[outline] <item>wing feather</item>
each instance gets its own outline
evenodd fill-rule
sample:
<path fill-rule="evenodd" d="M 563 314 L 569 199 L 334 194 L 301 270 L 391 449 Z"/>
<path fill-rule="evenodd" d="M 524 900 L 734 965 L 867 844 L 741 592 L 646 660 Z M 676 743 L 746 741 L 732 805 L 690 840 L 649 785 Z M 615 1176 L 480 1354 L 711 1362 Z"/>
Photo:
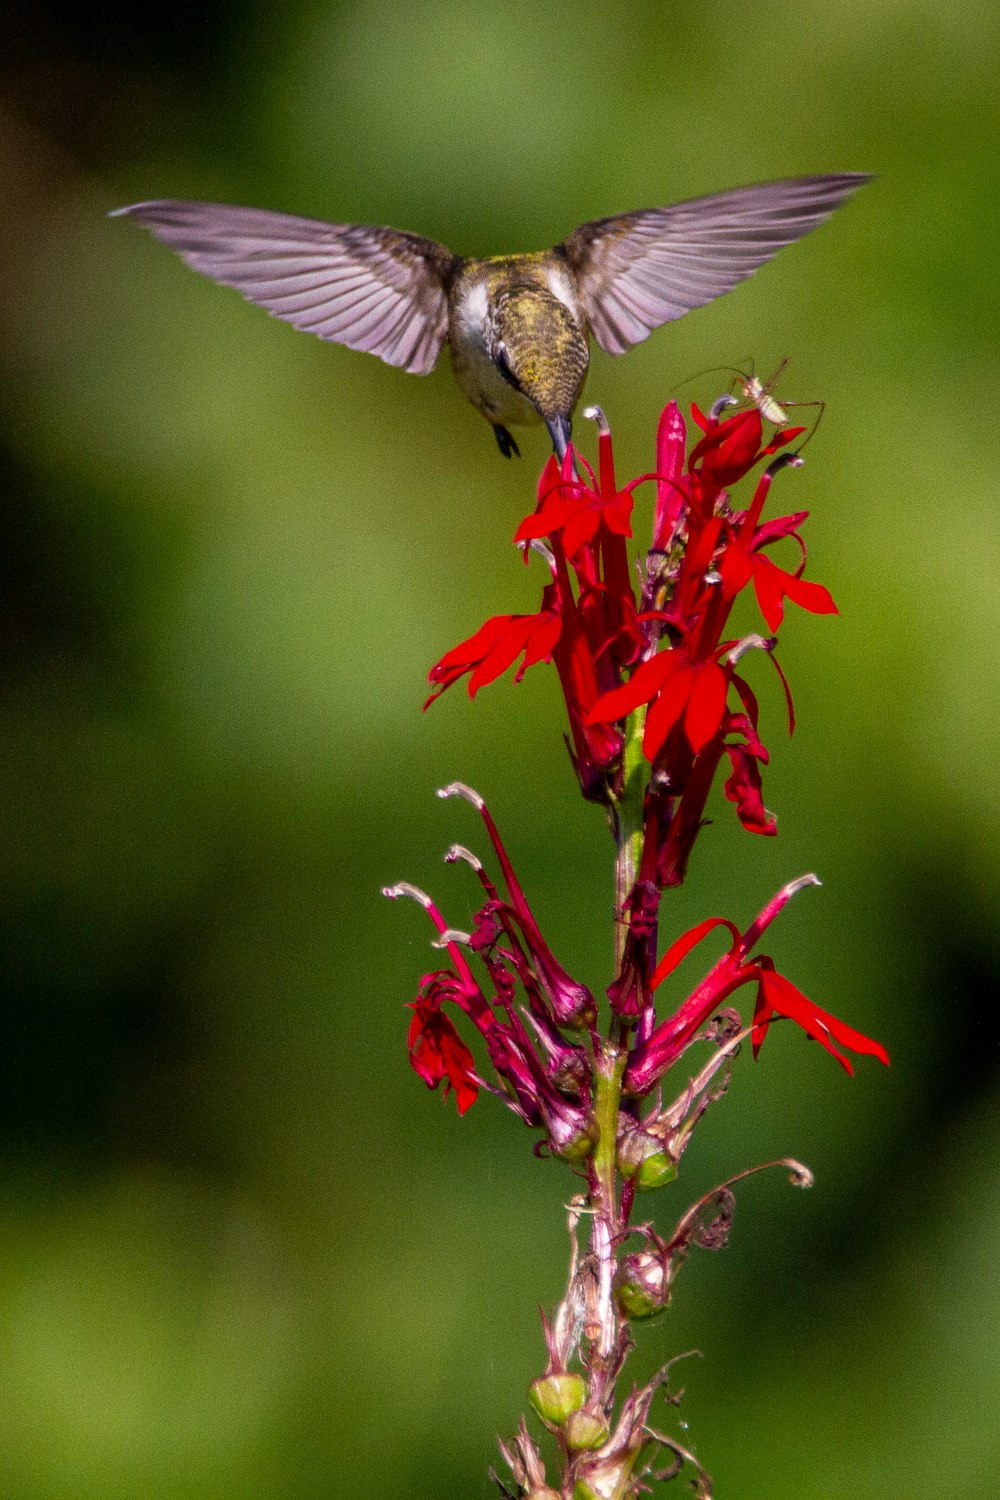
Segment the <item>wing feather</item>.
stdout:
<path fill-rule="evenodd" d="M 566 238 L 560 247 L 575 272 L 584 311 L 597 342 L 609 353 L 619 353 L 646 338 L 652 330 L 723 294 L 772 258 L 783 247 L 797 240 L 827 220 L 838 205 L 871 178 L 868 174 L 847 173 L 782 180 L 738 189 L 661 208 L 639 211 L 585 223 Z"/>
<path fill-rule="evenodd" d="M 419 236 L 371 226 L 330 223 L 258 209 L 184 200 L 156 200 L 115 211 L 139 221 L 197 271 L 238 291 L 249 301 L 298 328 L 379 357 L 418 375 L 434 367 L 447 333 L 446 282 L 458 260 L 444 246 Z"/>

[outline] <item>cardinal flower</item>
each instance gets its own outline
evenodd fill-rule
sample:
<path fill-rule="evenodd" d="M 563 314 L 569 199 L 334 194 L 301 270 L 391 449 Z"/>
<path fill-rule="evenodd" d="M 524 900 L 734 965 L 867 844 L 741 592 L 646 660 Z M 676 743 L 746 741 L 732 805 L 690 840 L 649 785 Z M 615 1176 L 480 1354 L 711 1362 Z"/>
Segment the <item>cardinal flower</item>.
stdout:
<path fill-rule="evenodd" d="M 651 987 L 654 991 L 711 931 L 721 927 L 729 931 L 732 940 L 729 948 L 673 1014 L 654 1028 L 644 1043 L 633 1050 L 625 1074 L 625 1090 L 640 1095 L 648 1093 L 683 1053 L 708 1020 L 735 991 L 752 982 L 758 988 L 753 1020 L 753 1051 L 758 1052 L 773 1018 L 780 1014 L 795 1021 L 851 1074 L 854 1068 L 842 1048 L 876 1057 L 886 1065 L 889 1060 L 884 1048 L 815 1004 L 778 972 L 768 956 L 750 957 L 760 938 L 793 895 L 806 886 L 820 884 L 815 875 L 807 875 L 784 886 L 743 933 L 727 918 L 710 917 L 681 935 L 668 949 L 652 974 Z"/>

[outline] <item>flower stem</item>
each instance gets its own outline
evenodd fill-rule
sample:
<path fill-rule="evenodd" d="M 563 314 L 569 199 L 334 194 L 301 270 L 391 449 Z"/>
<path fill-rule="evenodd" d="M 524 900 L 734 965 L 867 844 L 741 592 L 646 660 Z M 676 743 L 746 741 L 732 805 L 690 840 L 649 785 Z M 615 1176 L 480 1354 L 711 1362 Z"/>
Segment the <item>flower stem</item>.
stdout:
<path fill-rule="evenodd" d="M 605 1400 L 612 1389 L 618 1364 L 620 1328 L 613 1297 L 617 1239 L 620 1233 L 617 1169 L 616 1165 L 618 1125 L 622 1083 L 628 1051 L 611 1041 L 597 1041 L 594 1058 L 594 1116 L 599 1128 L 599 1135 L 589 1169 L 589 1205 L 592 1212 L 591 1251 L 596 1268 L 596 1305 L 589 1366 L 590 1397 L 597 1402 Z"/>
<path fill-rule="evenodd" d="M 650 767 L 643 754 L 642 743 L 647 705 L 641 705 L 628 717 L 623 757 L 623 777 L 622 792 L 616 803 L 616 838 L 617 846 L 615 880 L 615 972 L 620 971 L 629 923 L 629 901 L 638 873 L 642 850 L 645 793 Z"/>
<path fill-rule="evenodd" d="M 599 1129 L 599 1136 L 591 1161 L 591 1207 L 607 1216 L 617 1231 L 617 1208 L 616 1147 L 622 1080 L 628 1053 L 610 1041 L 601 1041 L 594 1059 L 594 1117 Z"/>

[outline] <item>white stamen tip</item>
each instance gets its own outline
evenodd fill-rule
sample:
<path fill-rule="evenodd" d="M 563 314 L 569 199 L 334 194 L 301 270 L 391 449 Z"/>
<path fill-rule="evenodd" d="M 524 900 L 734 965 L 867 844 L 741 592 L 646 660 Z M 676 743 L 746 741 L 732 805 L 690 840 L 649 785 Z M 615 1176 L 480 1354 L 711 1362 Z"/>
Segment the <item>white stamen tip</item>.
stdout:
<path fill-rule="evenodd" d="M 592 405 L 585 408 L 583 412 L 584 418 L 595 422 L 601 435 L 606 435 L 610 434 L 610 426 L 603 410 L 599 405 Z"/>
<path fill-rule="evenodd" d="M 464 846 L 456 843 L 449 848 L 444 857 L 445 863 L 451 863 L 459 861 L 464 861 L 477 871 L 482 871 L 483 867 L 482 863 L 474 853 Z"/>
<path fill-rule="evenodd" d="M 484 805 L 484 799 L 473 789 L 461 782 L 455 781 L 442 788 L 438 789 L 436 794 L 439 798 L 446 799 L 453 797 L 461 797 L 468 801 L 478 810 L 482 811 Z"/>
<path fill-rule="evenodd" d="M 730 394 L 725 394 L 719 396 L 713 404 L 710 410 L 710 417 L 717 421 L 721 416 L 722 412 L 730 408 L 739 404 L 736 398 Z"/>
<path fill-rule="evenodd" d="M 443 949 L 452 943 L 459 943 L 467 945 L 471 942 L 471 934 L 458 929 L 448 928 L 430 943 L 432 947 L 438 949 Z"/>
<path fill-rule="evenodd" d="M 400 882 L 395 885 L 383 887 L 382 894 L 391 900 L 406 896 L 412 899 L 428 910 L 432 904 L 431 898 L 419 888 L 408 882 Z"/>
<path fill-rule="evenodd" d="M 757 649 L 769 652 L 773 650 L 777 643 L 777 637 L 764 637 L 759 634 L 750 634 L 737 642 L 728 654 L 729 663 L 734 665 L 750 650 Z"/>

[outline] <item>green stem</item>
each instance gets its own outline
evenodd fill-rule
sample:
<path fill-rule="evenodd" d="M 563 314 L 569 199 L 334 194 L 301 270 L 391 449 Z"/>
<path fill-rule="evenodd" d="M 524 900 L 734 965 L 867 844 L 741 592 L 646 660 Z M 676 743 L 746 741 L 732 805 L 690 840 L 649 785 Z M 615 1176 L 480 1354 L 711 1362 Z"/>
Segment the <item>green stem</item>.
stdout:
<path fill-rule="evenodd" d="M 600 1045 L 594 1060 L 595 1093 L 594 1098 L 594 1117 L 599 1129 L 599 1135 L 592 1159 L 592 1207 L 605 1215 L 616 1231 L 617 1203 L 616 1149 L 622 1080 L 627 1059 L 626 1051 L 608 1040 Z"/>
<path fill-rule="evenodd" d="M 594 1114 L 599 1133 L 589 1172 L 589 1204 L 591 1211 L 591 1254 L 596 1273 L 596 1293 L 591 1311 L 593 1320 L 589 1353 L 587 1361 L 589 1398 L 599 1406 L 613 1395 L 613 1382 L 623 1354 L 621 1346 L 622 1327 L 614 1305 L 613 1286 L 621 1228 L 616 1161 L 616 1152 L 622 1083 L 628 1052 L 611 1041 L 595 1040 L 594 1063 Z"/>
<path fill-rule="evenodd" d="M 642 750 L 642 740 L 647 706 L 642 705 L 628 718 L 623 759 L 623 786 L 621 795 L 616 803 L 617 825 L 617 846 L 615 884 L 615 973 L 620 970 L 629 924 L 628 901 L 638 874 L 642 851 L 645 790 L 648 783 L 650 769 Z"/>

